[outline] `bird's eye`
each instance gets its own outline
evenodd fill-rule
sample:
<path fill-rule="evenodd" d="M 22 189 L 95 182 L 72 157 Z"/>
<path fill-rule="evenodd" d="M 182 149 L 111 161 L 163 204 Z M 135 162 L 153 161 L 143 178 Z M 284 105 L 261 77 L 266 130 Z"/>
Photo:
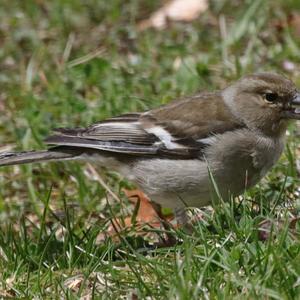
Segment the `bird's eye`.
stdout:
<path fill-rule="evenodd" d="M 278 94 L 274 93 L 266 93 L 265 96 L 265 98 L 267 101 L 272 103 L 278 100 Z"/>

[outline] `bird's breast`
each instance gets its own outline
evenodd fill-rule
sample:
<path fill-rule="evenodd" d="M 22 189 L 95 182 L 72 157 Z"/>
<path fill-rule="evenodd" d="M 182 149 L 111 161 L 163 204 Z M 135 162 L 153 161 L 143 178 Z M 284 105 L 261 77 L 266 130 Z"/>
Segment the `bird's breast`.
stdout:
<path fill-rule="evenodd" d="M 254 185 L 269 171 L 279 158 L 284 148 L 284 138 L 273 138 L 265 136 L 247 129 L 240 129 L 235 131 L 225 133 L 216 137 L 215 141 L 211 146 L 207 148 L 206 155 L 208 162 L 211 167 L 212 173 L 215 177 L 221 191 L 227 195 L 228 191 L 236 195 L 241 193 L 246 189 Z"/>
<path fill-rule="evenodd" d="M 131 172 L 133 181 L 153 200 L 161 205 L 173 208 L 184 205 L 200 207 L 210 203 L 214 192 L 214 186 L 212 185 L 211 174 L 224 200 L 227 200 L 227 196 L 231 194 L 236 195 L 243 193 L 248 188 L 257 183 L 276 162 L 282 152 L 284 143 L 282 139 L 272 139 L 254 133 L 249 130 L 242 129 L 229 132 L 216 136 L 206 148 L 204 158 L 194 159 L 179 160 L 160 158 L 137 160 L 132 164 Z"/>

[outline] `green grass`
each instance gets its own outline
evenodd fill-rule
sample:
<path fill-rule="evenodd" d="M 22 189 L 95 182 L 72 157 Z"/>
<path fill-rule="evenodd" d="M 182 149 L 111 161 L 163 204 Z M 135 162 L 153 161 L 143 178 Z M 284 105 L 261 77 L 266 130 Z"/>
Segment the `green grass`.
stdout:
<path fill-rule="evenodd" d="M 214 211 L 206 211 L 203 221 L 195 225 L 195 233 L 191 236 L 180 231 L 176 232 L 182 244 L 166 249 L 151 250 L 145 239 L 136 236 L 134 231 L 120 233 L 120 243 L 110 239 L 99 240 L 113 216 L 124 217 L 130 212 L 129 204 L 120 190 L 129 183 L 108 169 L 100 175 L 121 201 L 117 201 L 94 179 L 86 165 L 77 163 L 43 164 L 2 168 L 0 174 L 0 297 L 52 299 L 58 298 L 79 299 L 85 295 L 99 299 L 123 298 L 158 299 L 300 299 L 300 246 L 298 225 L 293 231 L 289 226 L 289 220 L 300 211 L 299 181 L 295 165 L 297 149 L 297 126 L 290 127 L 289 143 L 281 160 L 262 182 L 236 202 L 215 204 Z M 255 71 L 270 70 L 285 73 L 299 85 L 300 39 L 294 24 L 289 21 L 292 13 L 299 13 L 300 6 L 296 0 L 264 1 L 210 1 L 210 10 L 190 24 L 176 23 L 163 31 L 149 30 L 138 33 L 136 24 L 160 6 L 160 1 L 115 0 L 21 1 L 4 1 L 0 4 L 0 149 L 34 149 L 43 147 L 43 138 L 56 126 L 84 126 L 98 120 L 125 112 L 145 110 L 184 95 L 189 95 L 198 90 L 219 89 L 244 74 Z M 271 236 L 266 242 L 258 239 L 258 225 L 262 219 L 274 222 Z M 284 70 L 283 65 L 288 60 L 296 66 L 292 71 Z M 281 225 L 275 223 L 279 218 Z"/>

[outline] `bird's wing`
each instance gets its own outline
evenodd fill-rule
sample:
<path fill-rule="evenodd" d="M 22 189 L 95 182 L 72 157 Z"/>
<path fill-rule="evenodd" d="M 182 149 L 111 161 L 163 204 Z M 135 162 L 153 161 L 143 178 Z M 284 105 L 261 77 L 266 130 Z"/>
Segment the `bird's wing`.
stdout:
<path fill-rule="evenodd" d="M 86 128 L 76 128 L 72 129 L 66 128 L 61 128 L 55 129 L 55 134 L 47 138 L 45 142 L 50 145 L 61 146 L 67 146 L 87 148 L 102 150 L 106 151 L 136 155 L 147 155 L 156 154 L 158 147 L 154 144 L 159 140 L 156 136 L 145 131 L 139 121 L 141 114 L 139 113 L 134 113 L 130 114 L 126 114 L 108 119 L 94 124 Z"/>
<path fill-rule="evenodd" d="M 240 123 L 232 119 L 233 118 L 221 99 L 221 96 L 216 94 L 200 94 L 197 96 L 188 98 L 184 100 L 177 101 L 157 109 L 143 113 L 138 113 L 126 114 L 99 122 L 85 129 L 57 129 L 55 134 L 45 140 L 49 145 L 78 147 L 95 149 L 126 154 L 176 158 L 195 158 L 201 157 L 203 150 L 210 142 L 210 138 L 216 134 L 222 133 L 228 130 L 232 130 L 242 127 Z"/>

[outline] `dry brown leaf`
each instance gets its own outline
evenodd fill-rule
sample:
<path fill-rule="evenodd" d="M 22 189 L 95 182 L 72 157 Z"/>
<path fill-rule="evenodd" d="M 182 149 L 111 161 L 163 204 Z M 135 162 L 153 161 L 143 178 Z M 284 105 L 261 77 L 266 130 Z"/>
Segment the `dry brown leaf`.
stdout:
<path fill-rule="evenodd" d="M 144 193 L 139 190 L 124 190 L 125 195 L 127 196 L 129 200 L 132 204 L 136 205 L 138 201 L 140 201 L 138 213 L 137 211 L 136 221 L 139 223 L 139 222 L 152 224 L 155 227 L 159 227 L 160 223 L 159 218 L 162 216 L 156 211 L 159 211 L 154 209 L 154 205 L 150 200 Z"/>
<path fill-rule="evenodd" d="M 286 19 L 276 19 L 271 26 L 275 27 L 278 32 L 278 33 L 282 33 L 288 26 L 297 39 L 298 38 L 300 37 L 300 14 L 296 12 L 293 12 L 289 14 Z"/>
<path fill-rule="evenodd" d="M 264 241 L 268 240 L 270 237 L 272 232 L 276 235 L 281 231 L 282 231 L 285 225 L 285 221 L 281 220 L 275 220 L 277 221 L 267 219 L 262 221 L 259 224 L 258 232 L 259 240 Z M 288 228 L 289 226 L 289 232 L 295 239 L 299 237 L 296 231 L 296 225 L 298 221 L 299 223 L 300 217 L 295 217 L 290 218 Z"/>
<path fill-rule="evenodd" d="M 6 108 L 5 104 L 5 100 L 7 97 L 6 93 L 5 92 L 1 92 L 3 93 L 0 93 L 0 112 L 5 112 L 5 108 Z"/>
<path fill-rule="evenodd" d="M 290 25 L 293 31 L 297 38 L 298 37 L 299 39 L 300 35 L 300 14 L 296 13 L 295 13 L 291 15 L 288 21 L 289 21 L 289 25 Z"/>
<path fill-rule="evenodd" d="M 79 289 L 81 285 L 84 280 L 84 276 L 82 274 L 78 274 L 65 280 L 64 285 L 67 288 L 73 291 L 73 292 L 77 292 Z"/>
<path fill-rule="evenodd" d="M 130 201 L 133 205 L 137 205 L 138 201 L 140 201 L 138 210 L 136 216 L 135 220 L 135 224 L 132 223 L 132 216 L 129 216 L 122 220 L 116 218 L 111 221 L 113 223 L 109 227 L 106 233 L 107 236 L 116 236 L 116 231 L 122 231 L 131 228 L 135 225 L 136 234 L 144 236 L 148 234 L 148 232 L 143 230 L 144 226 L 148 225 L 155 228 L 163 228 L 162 219 L 167 222 L 171 222 L 174 218 L 174 215 L 164 216 L 160 213 L 159 213 L 158 209 L 154 209 L 154 205 L 147 197 L 144 193 L 138 190 L 134 190 L 130 191 L 125 189 L 124 192 Z"/>
<path fill-rule="evenodd" d="M 14 144 L 5 144 L 7 145 L 0 146 L 0 155 L 1 153 L 2 152 L 7 152 L 12 151 L 15 146 Z M 1 107 L 1 103 L 0 106 Z M 1 108 L 0 109 L 1 112 Z"/>
<path fill-rule="evenodd" d="M 16 295 L 14 291 L 12 290 L 1 290 L 0 288 L 0 295 L 1 299 L 16 299 Z"/>
<path fill-rule="evenodd" d="M 143 21 L 138 24 L 138 30 L 144 30 L 148 28 L 153 27 L 158 29 L 162 29 L 166 27 L 168 21 L 180 21 L 189 22 L 194 20 L 202 13 L 207 10 L 208 6 L 207 0 L 172 0 L 151 15 L 149 19 Z"/>
<path fill-rule="evenodd" d="M 48 86 L 49 84 L 47 77 L 44 71 L 40 70 L 38 74 L 41 81 L 45 86 Z"/>

